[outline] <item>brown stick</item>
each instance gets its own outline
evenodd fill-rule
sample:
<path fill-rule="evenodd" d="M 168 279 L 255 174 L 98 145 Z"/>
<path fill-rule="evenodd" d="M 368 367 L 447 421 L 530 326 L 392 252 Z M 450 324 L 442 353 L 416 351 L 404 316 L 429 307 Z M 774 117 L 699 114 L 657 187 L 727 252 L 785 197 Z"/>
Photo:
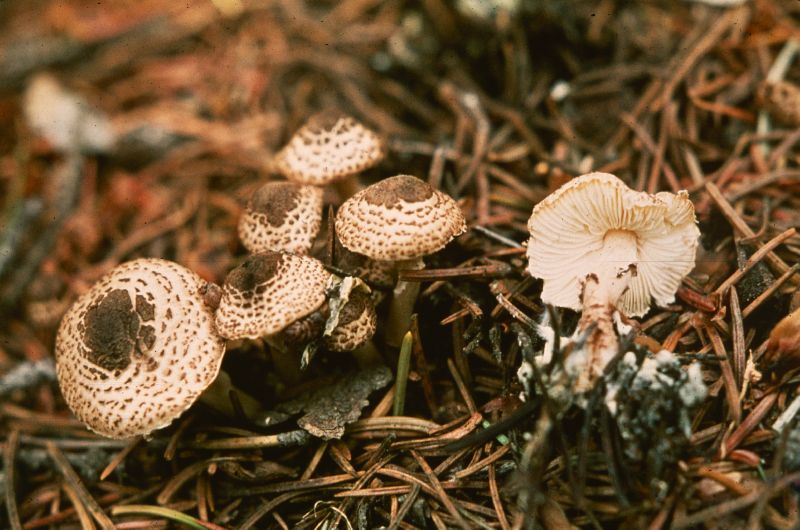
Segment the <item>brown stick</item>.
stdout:
<path fill-rule="evenodd" d="M 15 428 L 8 436 L 3 453 L 3 463 L 6 476 L 5 495 L 5 501 L 9 521 L 12 530 L 22 530 L 22 525 L 19 516 L 15 492 L 15 466 L 16 452 L 18 447 L 19 433 Z"/>
<path fill-rule="evenodd" d="M 46 449 L 52 460 L 66 481 L 82 503 L 91 514 L 97 523 L 105 530 L 114 530 L 115 526 L 86 488 L 63 454 L 53 442 L 47 442 Z"/>

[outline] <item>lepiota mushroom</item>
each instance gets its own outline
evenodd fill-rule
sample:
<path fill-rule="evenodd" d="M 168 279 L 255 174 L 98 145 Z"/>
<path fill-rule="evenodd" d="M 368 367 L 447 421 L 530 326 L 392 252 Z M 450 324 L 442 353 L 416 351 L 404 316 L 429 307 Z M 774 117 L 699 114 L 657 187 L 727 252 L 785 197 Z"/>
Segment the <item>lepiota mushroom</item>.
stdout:
<path fill-rule="evenodd" d="M 329 335 L 325 339 L 325 346 L 332 351 L 339 352 L 346 352 L 355 350 L 363 346 L 373 337 L 377 326 L 377 314 L 370 294 L 362 290 L 355 290 L 350 293 L 347 303 L 343 307 L 340 312 L 337 324 Z"/>
<path fill-rule="evenodd" d="M 618 342 L 612 317 L 615 308 L 630 317 L 643 316 L 650 307 L 651 299 L 660 306 L 671 303 L 683 277 L 693 269 L 699 234 L 693 206 L 685 190 L 676 194 L 661 192 L 654 195 L 632 190 L 612 174 L 595 172 L 574 178 L 536 205 L 529 220 L 528 271 L 533 276 L 545 280 L 541 297 L 544 303 L 583 311 L 578 328 L 581 333 L 595 325 L 588 339 L 589 363 L 586 384 L 600 374 L 607 363 L 616 353 Z"/>
<path fill-rule="evenodd" d="M 256 253 L 270 250 L 308 254 L 320 228 L 322 217 L 323 195 L 321 188 L 280 181 L 268 183 L 259 188 L 249 200 L 245 210 L 238 223 L 238 232 L 240 239 L 249 252 Z"/>
<path fill-rule="evenodd" d="M 279 334 L 289 326 L 317 310 L 325 301 L 326 292 L 331 276 L 325 269 L 321 262 L 312 257 L 281 252 L 268 251 L 248 256 L 244 262 L 229 273 L 222 287 L 222 295 L 216 314 L 217 328 L 221 336 L 230 339 L 264 339 L 269 345 L 275 369 L 286 382 L 295 382 L 301 377 L 299 357 L 289 350 Z"/>
<path fill-rule="evenodd" d="M 77 417 L 93 431 L 110 438 L 124 438 L 146 434 L 168 425 L 191 405 L 216 378 L 225 349 L 225 341 L 216 333 L 212 308 L 206 304 L 204 295 L 208 284 L 197 275 L 182 266 L 165 260 L 148 258 L 131 261 L 116 267 L 76 301 L 63 317 L 56 340 L 55 353 L 58 381 L 66 402 Z"/>
<path fill-rule="evenodd" d="M 345 196 L 349 196 L 359 190 L 353 176 L 375 165 L 385 157 L 384 140 L 376 133 L 353 118 L 335 110 L 327 110 L 314 115 L 296 132 L 285 147 L 279 151 L 274 160 L 276 168 L 290 181 L 306 185 L 323 186 L 336 182 L 342 187 L 338 190 Z"/>
<path fill-rule="evenodd" d="M 336 233 L 343 246 L 349 250 L 366 256 L 371 259 L 396 262 L 398 269 L 411 269 L 424 267 L 423 257 L 442 249 L 455 237 L 466 231 L 466 222 L 460 209 L 453 199 L 418 178 L 407 175 L 399 175 L 378 182 L 364 189 L 343 203 L 336 215 Z M 385 341 L 392 346 L 399 346 L 403 335 L 407 331 L 419 287 L 419 283 L 398 281 L 393 295 Z"/>
<path fill-rule="evenodd" d="M 366 366 L 379 363 L 381 357 L 371 340 L 377 328 L 377 315 L 369 287 L 360 279 L 353 277 L 338 278 L 332 277 L 327 290 L 328 299 L 317 310 L 291 324 L 280 333 L 280 337 L 287 345 L 304 348 L 300 366 L 306 366 L 320 345 L 324 345 L 330 352 L 351 352 L 361 365 Z"/>
<path fill-rule="evenodd" d="M 294 322 L 310 314 L 321 306 L 325 300 L 326 288 L 331 277 L 321 262 L 311 257 L 281 252 L 268 251 L 248 256 L 244 262 L 229 273 L 222 287 L 222 295 L 216 314 L 216 323 L 219 334 L 228 339 L 248 338 L 253 339 L 269 337 L 275 335 Z"/>

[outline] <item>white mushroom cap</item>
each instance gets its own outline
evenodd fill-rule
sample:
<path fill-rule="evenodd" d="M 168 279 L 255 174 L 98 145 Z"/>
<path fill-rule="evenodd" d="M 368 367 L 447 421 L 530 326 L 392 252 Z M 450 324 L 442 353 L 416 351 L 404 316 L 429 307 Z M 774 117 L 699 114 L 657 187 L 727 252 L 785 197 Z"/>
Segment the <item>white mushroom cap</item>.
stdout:
<path fill-rule="evenodd" d="M 337 324 L 329 336 L 325 337 L 325 344 L 330 350 L 340 352 L 352 351 L 363 345 L 374 336 L 377 325 L 377 314 L 370 294 L 362 290 L 354 290 L 349 295 L 348 301 L 340 311 Z"/>
<path fill-rule="evenodd" d="M 542 299 L 545 303 L 580 310 L 581 283 L 588 275 L 612 268 L 618 276 L 634 264 L 636 271 L 616 305 L 627 316 L 643 316 L 649 309 L 651 298 L 660 306 L 671 303 L 683 277 L 693 269 L 699 234 L 692 204 L 684 190 L 675 195 L 664 191 L 653 195 L 629 189 L 620 179 L 608 173 L 590 173 L 573 179 L 537 204 L 528 222 L 531 235 L 528 245 L 529 273 L 544 280 Z"/>
<path fill-rule="evenodd" d="M 239 237 L 246 248 L 252 253 L 256 253 L 268 250 L 283 251 L 305 254 L 309 252 L 321 226 L 323 201 L 323 193 L 321 188 L 281 181 L 267 183 L 256 191 L 251 198 L 238 224 Z"/>
<path fill-rule="evenodd" d="M 216 325 L 221 336 L 230 339 L 267 337 L 276 334 L 294 322 L 319 308 L 325 300 L 326 288 L 331 275 L 325 269 L 321 262 L 311 257 L 279 252 L 269 251 L 249 256 L 244 262 L 229 273 L 222 288 L 222 296 L 216 314 Z"/>
<path fill-rule="evenodd" d="M 116 140 L 112 125 L 107 117 L 88 103 L 85 99 L 64 88 L 55 77 L 46 73 L 39 73 L 32 78 L 24 96 L 24 107 L 26 119 L 32 129 L 46 138 L 55 149 L 64 152 L 82 151 L 97 152 L 107 152 L 113 145 Z"/>
<path fill-rule="evenodd" d="M 325 111 L 312 116 L 294 135 L 286 146 L 276 155 L 275 162 L 278 171 L 291 181 L 309 185 L 323 186 L 372 167 L 384 158 L 384 143 L 379 135 L 351 117 L 336 111 Z"/>
<path fill-rule="evenodd" d="M 357 193 L 342 204 L 336 216 L 336 233 L 343 246 L 349 250 L 376 260 L 393 261 L 417 259 L 440 250 L 455 237 L 466 231 L 466 222 L 460 209 L 453 199 L 418 178 L 407 175 L 399 175 L 378 182 Z"/>
<path fill-rule="evenodd" d="M 139 259 L 119 265 L 105 276 L 75 302 L 64 316 L 58 331 L 55 350 L 57 374 L 61 390 L 69 407 L 91 430 L 110 438 L 124 438 L 145 434 L 168 425 L 192 404 L 217 375 L 225 349 L 225 342 L 216 334 L 212 309 L 205 305 L 202 292 L 207 285 L 199 276 L 177 264 L 162 259 Z"/>

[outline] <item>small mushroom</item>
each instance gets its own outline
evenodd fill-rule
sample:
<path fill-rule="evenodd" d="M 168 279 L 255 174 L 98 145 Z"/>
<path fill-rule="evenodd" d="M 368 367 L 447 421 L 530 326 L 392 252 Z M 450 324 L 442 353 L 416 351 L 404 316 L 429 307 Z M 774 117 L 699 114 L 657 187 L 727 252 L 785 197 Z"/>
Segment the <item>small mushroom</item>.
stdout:
<path fill-rule="evenodd" d="M 295 133 L 288 143 L 276 156 L 274 162 L 277 170 L 290 181 L 306 185 L 323 186 L 333 183 L 341 183 L 340 193 L 349 197 L 359 189 L 357 183 L 353 178 L 356 174 L 374 166 L 385 157 L 385 148 L 383 139 L 376 133 L 353 118 L 335 110 L 328 110 L 314 115 Z"/>
<path fill-rule="evenodd" d="M 282 252 L 267 251 L 247 257 L 244 262 L 228 274 L 222 288 L 222 296 L 216 314 L 216 325 L 221 336 L 230 339 L 250 338 L 255 339 L 273 336 L 294 322 L 310 314 L 322 305 L 325 300 L 326 288 L 331 276 L 320 262 L 314 258 Z"/>
<path fill-rule="evenodd" d="M 466 222 L 460 209 L 453 199 L 418 178 L 407 175 L 399 175 L 378 182 L 366 188 L 343 203 L 336 216 L 336 233 L 343 246 L 349 250 L 366 256 L 371 259 L 396 262 L 398 270 L 424 268 L 423 257 L 442 249 L 455 237 L 466 231 Z M 407 331 L 419 287 L 419 283 L 398 281 L 393 296 L 386 335 L 387 344 L 399 347 L 403 334 Z"/>
<path fill-rule="evenodd" d="M 529 220 L 528 271 L 533 276 L 544 280 L 542 302 L 583 311 L 578 327 L 578 334 L 593 328 L 587 340 L 589 366 L 582 385 L 594 380 L 617 351 L 618 341 L 613 320 L 614 308 L 631 318 L 646 314 L 652 300 L 659 305 L 671 303 L 683 277 L 693 269 L 699 234 L 693 206 L 685 190 L 676 194 L 661 192 L 653 195 L 629 189 L 620 179 L 608 173 L 590 173 L 573 179 L 537 204 Z"/>
<path fill-rule="evenodd" d="M 180 265 L 162 259 L 138 259 L 118 266 L 105 276 L 71 306 L 61 321 L 56 340 L 55 353 L 58 381 L 66 402 L 77 417 L 93 431 L 110 438 L 124 438 L 146 434 L 168 425 L 191 405 L 216 378 L 225 349 L 225 342 L 215 331 L 213 309 L 204 304 L 205 280 Z"/>
<path fill-rule="evenodd" d="M 377 316 L 373 302 L 369 293 L 363 290 L 353 290 L 350 294 L 347 302 L 341 309 L 336 327 L 332 331 L 325 339 L 325 345 L 329 350 L 337 352 L 346 352 L 355 350 L 366 344 L 374 335 L 377 325 Z"/>
<path fill-rule="evenodd" d="M 307 254 L 310 250 L 321 226 L 323 199 L 323 194 L 320 188 L 287 182 L 269 182 L 258 189 L 251 198 L 238 224 L 238 231 L 240 239 L 249 252 L 256 253 L 270 250 Z"/>

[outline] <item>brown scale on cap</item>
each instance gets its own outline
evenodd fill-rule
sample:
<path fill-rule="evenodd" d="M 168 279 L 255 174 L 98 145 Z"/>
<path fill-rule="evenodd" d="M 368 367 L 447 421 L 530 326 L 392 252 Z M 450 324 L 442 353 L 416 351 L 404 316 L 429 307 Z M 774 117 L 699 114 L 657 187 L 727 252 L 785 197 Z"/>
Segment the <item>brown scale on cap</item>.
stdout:
<path fill-rule="evenodd" d="M 348 199 L 339 209 L 336 219 L 336 231 L 342 245 L 349 250 L 376 260 L 395 261 L 419 258 L 438 251 L 454 238 L 466 231 L 465 219 L 459 207 L 451 197 L 433 188 L 425 182 L 413 176 L 400 175 L 377 182 Z"/>
<path fill-rule="evenodd" d="M 771 82 L 765 81 L 760 84 L 757 90 L 757 98 L 760 105 L 764 108 L 778 121 L 785 124 L 793 126 L 800 126 L 800 87 L 788 81 L 783 80 L 781 81 Z"/>
<path fill-rule="evenodd" d="M 363 291 L 351 291 L 348 300 L 340 312 L 338 322 L 330 336 L 326 337 L 325 344 L 332 351 L 342 352 L 355 350 L 371 339 L 375 333 L 377 325 L 377 314 L 370 295 Z"/>
<path fill-rule="evenodd" d="M 370 168 L 384 158 L 384 144 L 379 135 L 351 117 L 336 111 L 327 111 L 312 116 L 294 135 L 286 146 L 276 155 L 275 162 L 278 171 L 291 181 L 308 185 L 323 186 Z"/>
<path fill-rule="evenodd" d="M 256 338 L 274 335 L 292 323 L 319 308 L 325 300 L 325 292 L 330 276 L 320 261 L 310 257 L 280 252 L 268 251 L 250 256 L 239 266 L 229 273 L 222 288 L 222 295 L 216 315 L 216 323 L 220 334 L 227 339 Z"/>
<path fill-rule="evenodd" d="M 292 252 L 304 254 L 308 253 L 319 231 L 321 225 L 323 201 L 323 193 L 321 189 L 311 186 L 306 186 L 288 182 L 270 182 L 258 189 L 249 202 L 238 224 L 239 237 L 246 248 L 252 253 L 262 252 L 267 250 Z"/>
<path fill-rule="evenodd" d="M 216 333 L 212 310 L 204 304 L 202 293 L 207 283 L 192 272 L 174 263 L 158 259 L 138 259 L 116 267 L 76 301 L 63 317 L 57 336 L 55 352 L 58 380 L 66 401 L 77 417 L 97 433 L 114 438 L 124 438 L 146 434 L 168 425 L 192 404 L 217 375 L 226 344 Z"/>
<path fill-rule="evenodd" d="M 427 185 L 421 185 L 421 180 L 414 177 L 406 178 L 399 176 L 384 180 L 380 186 L 371 186 L 364 190 L 363 198 L 368 204 L 389 209 L 401 209 L 404 203 L 418 203 L 428 200 L 434 193 L 434 189 Z"/>

